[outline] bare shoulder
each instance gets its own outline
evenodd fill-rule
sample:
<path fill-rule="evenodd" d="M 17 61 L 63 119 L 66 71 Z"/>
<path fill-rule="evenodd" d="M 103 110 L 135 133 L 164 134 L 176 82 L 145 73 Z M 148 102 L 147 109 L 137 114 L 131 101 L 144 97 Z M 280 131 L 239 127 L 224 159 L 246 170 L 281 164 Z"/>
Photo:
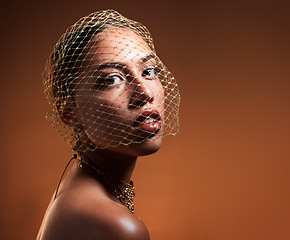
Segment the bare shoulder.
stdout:
<path fill-rule="evenodd" d="M 96 240 L 100 239 L 113 240 L 149 240 L 150 238 L 147 228 L 141 220 L 122 206 L 109 199 L 83 199 L 79 201 L 81 199 L 74 199 L 64 198 L 58 202 L 57 201 L 51 209 L 44 227 L 41 240 L 61 240 L 65 239 L 76 240 Z"/>

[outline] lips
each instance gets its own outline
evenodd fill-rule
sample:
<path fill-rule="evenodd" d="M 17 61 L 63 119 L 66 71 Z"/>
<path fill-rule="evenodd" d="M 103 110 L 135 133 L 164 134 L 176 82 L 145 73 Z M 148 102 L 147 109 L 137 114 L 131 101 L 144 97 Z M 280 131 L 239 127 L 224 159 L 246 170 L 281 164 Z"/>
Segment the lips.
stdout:
<path fill-rule="evenodd" d="M 141 115 L 137 117 L 133 125 L 133 127 L 142 131 L 145 132 L 152 134 L 152 133 L 156 133 L 160 130 L 161 126 L 161 117 L 158 111 L 156 110 L 145 110 Z"/>

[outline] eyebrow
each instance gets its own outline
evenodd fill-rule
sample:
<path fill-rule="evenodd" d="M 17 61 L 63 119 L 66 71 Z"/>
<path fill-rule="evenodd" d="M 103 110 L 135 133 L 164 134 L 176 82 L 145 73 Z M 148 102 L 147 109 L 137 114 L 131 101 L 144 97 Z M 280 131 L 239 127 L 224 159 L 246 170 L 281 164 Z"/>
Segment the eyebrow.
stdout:
<path fill-rule="evenodd" d="M 121 70 L 128 67 L 126 66 L 128 65 L 118 62 L 109 62 L 107 63 L 103 63 L 98 66 L 96 70 L 97 71 L 108 68 L 114 68 L 121 69 Z M 150 54 L 151 55 L 148 55 L 140 60 L 140 62 L 144 63 L 150 60 L 155 58 L 154 55 Z"/>
<path fill-rule="evenodd" d="M 140 62 L 144 62 L 142 63 L 149 61 L 150 59 L 154 59 L 155 58 L 154 55 L 150 54 L 151 55 L 148 55 L 140 60 L 142 61 Z"/>
<path fill-rule="evenodd" d="M 122 69 L 126 68 L 126 65 L 118 62 L 110 62 L 108 63 L 104 63 L 99 65 L 96 70 L 97 71 L 108 68 L 113 68 Z"/>

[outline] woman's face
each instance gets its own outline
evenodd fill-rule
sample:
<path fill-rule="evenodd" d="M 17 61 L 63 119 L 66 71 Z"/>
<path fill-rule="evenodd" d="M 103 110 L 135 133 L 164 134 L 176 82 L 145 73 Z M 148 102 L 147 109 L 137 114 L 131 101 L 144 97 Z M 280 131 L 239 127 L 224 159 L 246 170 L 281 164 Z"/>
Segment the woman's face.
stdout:
<path fill-rule="evenodd" d="M 77 80 L 75 90 L 75 103 L 77 111 L 77 121 L 82 126 L 81 135 L 82 141 L 87 140 L 99 147 L 104 147 L 110 150 L 130 155 L 144 155 L 152 153 L 156 151 L 160 148 L 162 140 L 160 136 L 162 132 L 164 118 L 163 114 L 164 108 L 164 91 L 158 77 L 158 70 L 156 60 L 153 54 L 141 37 L 132 31 L 125 28 L 110 27 L 94 37 L 89 44 L 90 48 L 87 53 L 82 72 Z M 111 147 L 119 143 L 123 143 L 115 147 Z"/>

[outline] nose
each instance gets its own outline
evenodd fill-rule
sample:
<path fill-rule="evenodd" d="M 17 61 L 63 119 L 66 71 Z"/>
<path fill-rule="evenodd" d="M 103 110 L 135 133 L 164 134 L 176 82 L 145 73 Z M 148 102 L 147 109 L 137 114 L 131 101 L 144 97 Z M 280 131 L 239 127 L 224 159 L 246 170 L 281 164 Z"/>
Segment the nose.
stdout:
<path fill-rule="evenodd" d="M 130 97 L 130 102 L 129 107 L 132 108 L 139 108 L 147 104 L 148 103 L 152 103 L 154 100 L 154 94 L 152 90 L 149 86 L 149 81 L 151 80 L 145 80 L 140 76 L 138 77 L 136 77 L 132 83 L 133 87 L 132 88 L 132 93 Z M 145 82 L 148 81 L 148 83 Z"/>

